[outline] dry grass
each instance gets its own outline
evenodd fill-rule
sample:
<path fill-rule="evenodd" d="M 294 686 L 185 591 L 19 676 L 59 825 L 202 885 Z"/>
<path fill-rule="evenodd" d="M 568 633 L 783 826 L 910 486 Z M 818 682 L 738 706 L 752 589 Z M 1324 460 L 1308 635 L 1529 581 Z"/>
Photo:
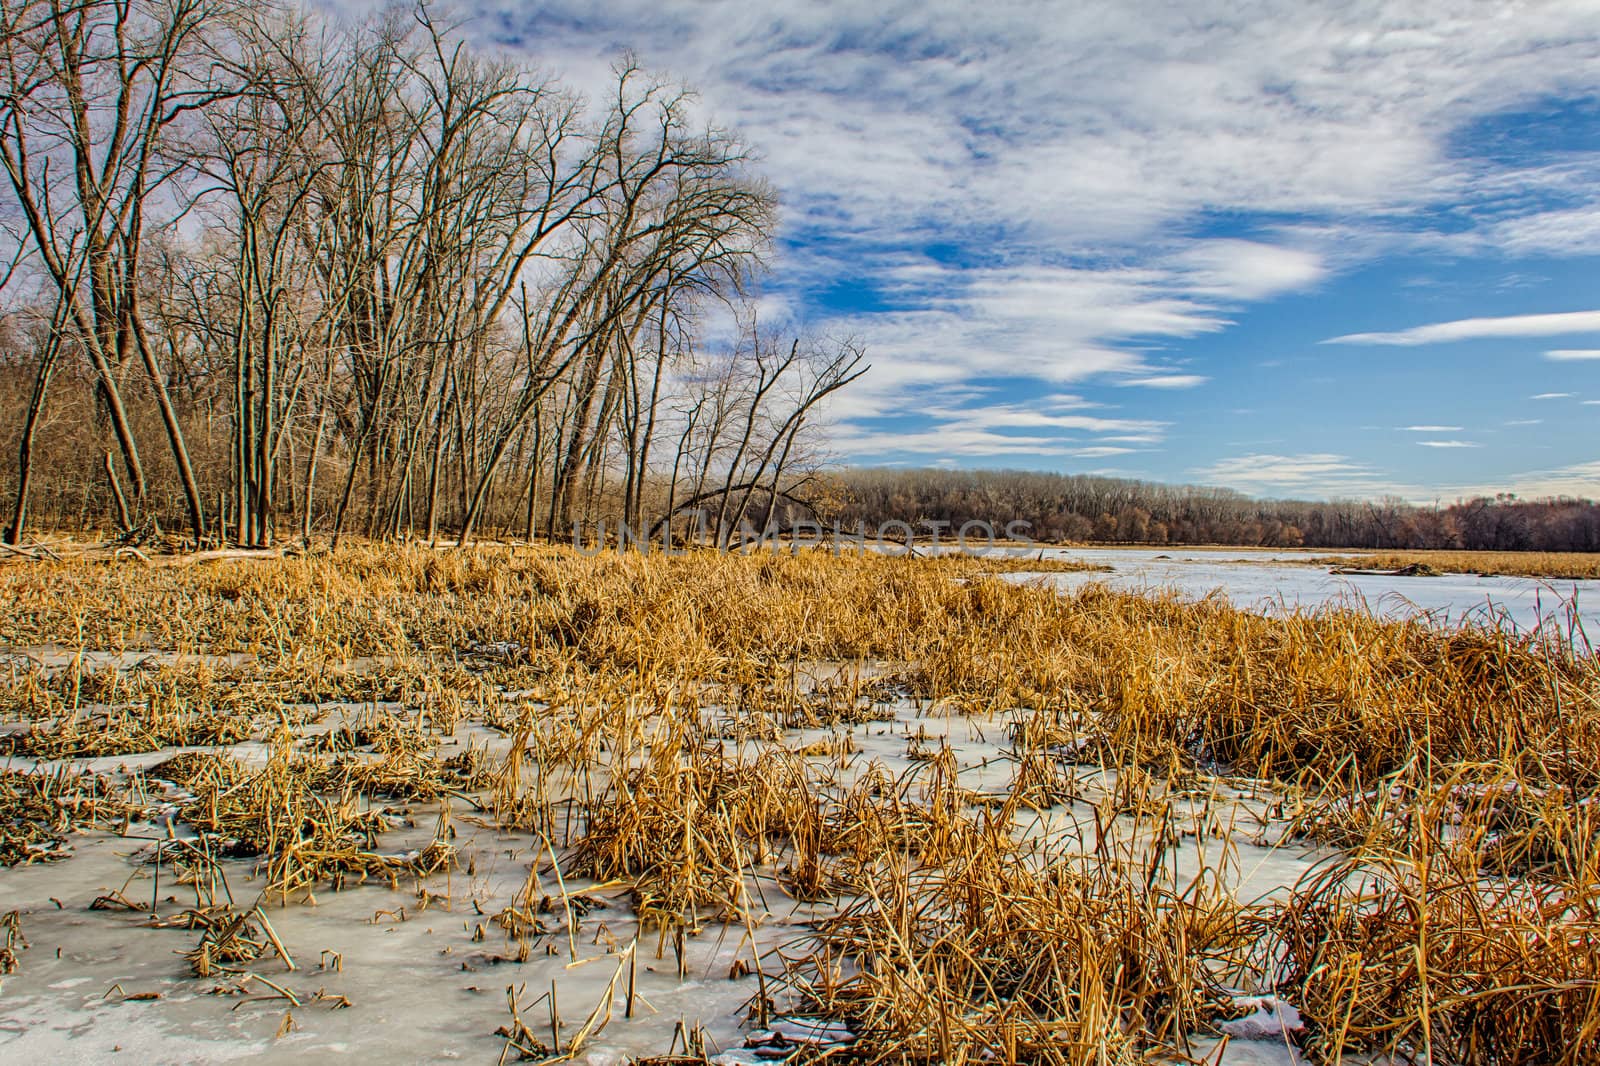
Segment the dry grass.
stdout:
<path fill-rule="evenodd" d="M 0 640 L 63 649 L 49 664 L 13 671 L 0 706 L 16 768 L 0 777 L 0 863 L 54 856 L 76 830 L 125 822 L 154 794 L 174 798 L 193 839 L 158 844 L 154 860 L 196 896 L 177 924 L 200 937 L 187 956 L 194 973 L 249 974 L 256 961 L 282 953 L 262 908 L 232 903 L 223 867 L 249 860 L 269 901 L 283 905 L 371 880 L 395 885 L 457 868 L 452 812 L 466 809 L 536 845 L 525 888 L 489 914 L 525 961 L 541 939 L 574 941 L 586 905 L 561 882 L 582 877 L 628 890 L 640 932 L 660 956 L 708 923 L 727 923 L 752 940 L 772 892 L 833 907 L 783 958 L 743 958 L 758 1018 L 789 1004 L 847 1023 L 858 1040 L 829 1054 L 863 1061 L 1097 1063 L 1179 1056 L 1232 1012 L 1232 989 L 1270 990 L 1303 1010 L 1308 1053 L 1331 1062 L 1352 1050 L 1475 1063 L 1580 1062 L 1600 1051 L 1594 919 L 1600 889 L 1600 671 L 1593 657 L 1552 636 L 1382 620 L 1344 609 L 1268 618 L 1210 600 L 1197 604 L 1089 587 L 1073 595 L 991 579 L 993 561 L 793 554 L 584 557 L 558 549 L 493 547 L 468 552 L 357 546 L 338 553 L 173 566 L 51 561 L 0 566 L 0 597 L 22 607 L 0 619 Z M 1337 852 L 1326 868 L 1264 901 L 1235 898 L 1219 859 L 1178 877 L 1182 794 L 1229 781 L 1271 790 L 1290 830 Z M 947 744 L 921 730 L 905 738 L 906 771 L 864 764 L 847 729 L 876 723 L 906 699 L 938 716 L 971 715 L 1007 739 L 1008 785 L 978 794 Z M 128 754 L 199 745 L 123 777 L 37 772 L 24 761 Z M 1048 811 L 1086 810 L 1093 832 L 1042 842 L 1025 828 Z M 540 1045 L 513 998 L 507 1052 L 535 1053 Z M 265 745 L 265 761 L 242 762 L 230 744 L 245 737 Z M 121 669 L 94 668 L 79 650 L 126 653 Z M 365 706 L 329 722 L 335 699 Z M 827 730 L 803 746 L 789 730 Z"/>
<path fill-rule="evenodd" d="M 129 805 L 114 795 L 110 782 L 104 777 L 65 769 L 49 774 L 19 772 L 0 769 L 0 867 L 66 858 L 69 853 L 64 847 L 72 830 L 117 824 L 125 817 Z"/>
<path fill-rule="evenodd" d="M 858 899 L 820 927 L 817 948 L 788 974 L 811 1010 L 846 1019 L 880 1057 L 903 1062 L 1117 1063 L 1143 1061 L 1145 1054 L 1182 1047 L 1188 1034 L 1220 1015 L 1228 1005 L 1219 978 L 1245 943 L 1239 905 L 1205 878 L 1179 889 L 1165 883 L 1160 862 L 1103 852 L 1023 857 L 1004 819 L 979 818 L 962 837 L 966 846 L 939 864 L 925 864 L 866 883 Z"/>
<path fill-rule="evenodd" d="M 1600 580 L 1600 553 L 1574 552 L 1448 551 L 1405 550 L 1352 556 L 1330 555 L 1310 556 L 1298 561 L 1321 566 L 1363 569 L 1396 570 L 1413 566 L 1426 567 L 1437 573 L 1457 573 L 1527 577 L 1554 580 Z"/>
<path fill-rule="evenodd" d="M 1569 649 L 1480 628 L 1441 634 L 1424 622 L 1385 623 L 1353 611 L 1327 610 L 1290 619 L 1267 619 L 1212 601 L 1196 605 L 1092 588 L 1072 597 L 980 579 L 982 561 L 830 557 L 822 553 L 730 559 L 705 554 L 670 560 L 609 555 L 588 559 L 547 549 L 438 554 L 415 550 L 355 550 L 335 557 L 218 563 L 199 569 L 81 569 L 49 563 L 0 570 L 0 593 L 33 609 L 0 621 L 4 638 L 23 645 L 65 641 L 123 650 L 137 633 L 143 645 L 251 653 L 268 669 L 299 676 L 273 694 L 274 701 L 327 697 L 339 677 L 328 662 L 378 657 L 388 698 L 409 699 L 430 687 L 458 687 L 464 680 L 423 661 L 453 663 L 462 648 L 503 644 L 521 649 L 491 679 L 535 688 L 560 669 L 633 675 L 645 689 L 713 684 L 741 687 L 748 702 L 793 705 L 790 666 L 798 662 L 887 660 L 911 694 L 971 711 L 1026 707 L 1045 714 L 1067 713 L 1104 732 L 1118 750 L 1146 759 L 1170 752 L 1217 761 L 1254 776 L 1291 776 L 1305 769 L 1350 766 L 1363 778 L 1396 770 L 1425 742 L 1439 759 L 1495 760 L 1565 747 L 1572 762 L 1596 766 L 1595 669 Z M 207 695 L 175 688 L 166 704 L 135 703 L 127 709 L 148 731 L 163 713 L 203 715 Z M 107 605 L 90 616 L 87 601 Z"/>
<path fill-rule="evenodd" d="M 4 944 L 0 944 L 0 976 L 17 972 L 20 966 L 19 959 L 19 952 L 27 948 L 28 943 L 21 930 L 20 920 L 18 912 L 13 910 L 0 917 L 0 928 L 5 934 Z"/>
<path fill-rule="evenodd" d="M 1310 1050 L 1327 1059 L 1355 1049 L 1411 1060 L 1480 1064 L 1590 1063 L 1600 1056 L 1600 921 L 1594 913 L 1593 883 L 1582 885 L 1483 880 L 1473 856 L 1445 847 L 1398 854 L 1365 853 L 1344 858 L 1304 885 L 1269 919 L 1285 953 L 1278 984 L 1298 1004 L 1311 1032 Z"/>

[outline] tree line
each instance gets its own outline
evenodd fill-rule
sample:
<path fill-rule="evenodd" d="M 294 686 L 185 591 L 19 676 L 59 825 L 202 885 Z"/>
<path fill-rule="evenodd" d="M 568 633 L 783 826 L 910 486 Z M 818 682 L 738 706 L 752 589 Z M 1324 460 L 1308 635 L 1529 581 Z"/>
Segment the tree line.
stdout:
<path fill-rule="evenodd" d="M 839 473 L 832 515 L 845 529 L 897 521 L 925 530 L 940 522 L 952 531 L 973 520 L 998 526 L 1013 519 L 1029 523 L 1034 540 L 1171 544 L 1221 544 L 1291 547 L 1564 551 L 1600 552 L 1600 505 L 1581 499 L 1522 500 L 1508 494 L 1422 507 L 1399 499 L 1310 501 L 1257 499 L 1223 488 L 1164 484 L 1096 476 L 998 470 L 888 469 L 853 469 Z"/>
<path fill-rule="evenodd" d="M 813 475 L 817 405 L 866 371 L 857 344 L 773 335 L 755 316 L 755 290 L 777 226 L 777 201 L 740 137 L 705 120 L 692 94 L 623 61 L 606 90 L 588 99 L 537 68 L 476 49 L 422 5 L 337 24 L 291 7 L 227 0 L 0 0 L 0 240 L 0 385 L 4 540 L 16 545 L 31 526 L 112 524 L 126 538 L 177 522 L 194 542 L 265 546 L 284 535 L 452 536 L 553 534 L 604 512 L 669 535 L 672 515 L 689 507 L 711 511 L 719 540 L 744 523 L 767 524 Z"/>

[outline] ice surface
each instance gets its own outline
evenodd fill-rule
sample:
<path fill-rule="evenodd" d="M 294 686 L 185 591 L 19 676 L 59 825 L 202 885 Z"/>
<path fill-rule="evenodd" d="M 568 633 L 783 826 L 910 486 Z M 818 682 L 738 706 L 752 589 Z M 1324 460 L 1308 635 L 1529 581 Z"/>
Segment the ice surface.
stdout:
<path fill-rule="evenodd" d="M 157 891 L 148 855 L 165 828 L 136 822 L 126 836 L 91 832 L 72 837 L 72 859 L 0 871 L 0 903 L 19 910 L 30 947 L 0 990 L 0 1061 L 95 1062 L 122 1056 L 132 1061 L 217 1062 L 246 1057 L 256 1061 L 493 1061 L 505 1044 L 494 1032 L 508 1020 L 508 985 L 535 1035 L 551 1044 L 548 994 L 554 987 L 564 1041 L 601 1005 L 638 929 L 626 890 L 568 879 L 567 894 L 599 905 L 581 919 L 574 943 L 563 934 L 541 939 L 535 955 L 518 963 L 514 946 L 490 920 L 523 886 L 537 861 L 545 892 L 558 893 L 540 841 L 459 809 L 454 822 L 464 872 L 317 892 L 315 903 L 268 907 L 267 914 L 299 966 L 293 973 L 272 956 L 248 966 L 300 996 L 294 1008 L 260 984 L 249 995 L 213 994 L 220 981 L 193 977 L 180 953 L 195 946 L 197 932 L 151 927 L 144 911 L 90 910 L 94 898 L 114 890 L 170 916 L 194 904 L 193 890 L 163 880 Z M 702 1026 L 723 1063 L 766 1061 L 776 1045 L 848 1039 L 848 1029 L 827 1019 L 773 1018 L 765 1033 L 746 1023 L 746 1006 L 759 986 L 749 964 L 782 945 L 793 956 L 827 906 L 793 902 L 770 876 L 751 882 L 751 898 L 763 901 L 753 951 L 743 928 L 710 922 L 686 939 L 683 976 L 671 949 L 652 929 L 638 940 L 636 1015 L 626 1019 L 621 991 L 611 994 L 612 1019 L 576 1060 L 597 1064 L 666 1051 L 676 1026 Z M 876 766 L 898 777 L 947 745 L 956 757 L 961 783 L 977 800 L 1006 793 L 1015 767 L 1005 748 L 1008 716 L 964 717 L 903 701 L 890 705 L 893 718 L 846 727 L 790 731 L 776 742 L 838 769 L 841 784 Z M 1220 781 L 1173 796 L 1197 827 L 1169 851 L 1170 876 L 1188 878 L 1203 862 L 1224 867 L 1242 900 L 1282 892 L 1320 857 L 1320 853 L 1276 841 L 1265 813 L 1269 797 Z M 1074 751 L 1061 751 L 1061 768 L 1073 783 L 1073 799 L 1020 817 L 1018 834 L 1056 847 L 1095 846 L 1096 807 L 1115 784 L 1115 773 L 1073 764 Z M 380 850 L 400 853 L 432 835 L 431 806 L 416 804 L 415 828 L 385 834 Z M 243 908 L 260 892 L 249 860 L 228 860 L 225 867 L 232 894 Z M 1228 1066 L 1293 1062 L 1285 1045 L 1276 1059 L 1235 1042 L 1220 1060 Z M 227 749 L 258 762 L 262 746 L 252 742 Z M 446 750 L 478 735 L 479 727 L 463 726 Z M 1106 832 L 1131 832 L 1132 820 L 1112 817 Z M 730 749 L 751 758 L 759 744 L 729 741 Z M 141 767 L 155 755 L 102 761 Z M 1219 821 L 1236 829 L 1230 837 L 1203 830 Z M 562 926 L 559 901 L 546 920 Z"/>
<path fill-rule="evenodd" d="M 1525 631 L 1544 621 L 1566 627 L 1569 604 L 1576 604 L 1578 616 L 1592 639 L 1600 639 L 1600 580 L 1547 580 L 1515 577 L 1448 574 L 1432 577 L 1397 577 L 1377 575 L 1336 575 L 1319 566 L 1283 561 L 1298 557 L 1292 553 L 1235 550 L 1198 552 L 1176 549 L 1039 549 L 1027 556 L 1071 560 L 1113 567 L 1111 571 L 1005 575 L 1012 580 L 1043 580 L 1069 591 L 1096 582 L 1129 591 L 1172 590 L 1192 599 L 1219 592 L 1236 606 L 1271 610 L 1320 607 L 1329 604 L 1363 604 L 1381 615 L 1400 618 L 1427 612 L 1442 621 L 1502 619 Z"/>

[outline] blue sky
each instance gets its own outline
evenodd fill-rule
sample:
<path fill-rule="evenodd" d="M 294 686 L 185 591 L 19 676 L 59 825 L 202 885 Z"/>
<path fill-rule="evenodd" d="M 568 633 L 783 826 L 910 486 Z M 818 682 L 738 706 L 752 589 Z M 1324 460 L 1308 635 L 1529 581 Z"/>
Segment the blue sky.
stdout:
<path fill-rule="evenodd" d="M 1020 467 L 1215 483 L 1266 495 L 1450 498 L 1481 491 L 1600 495 L 1600 20 L 1596 3 L 1019 3 L 616 0 L 606 3 L 467 0 L 468 32 L 535 60 L 580 88 L 599 87 L 621 50 L 699 90 L 706 113 L 754 143 L 784 201 L 785 227 L 765 301 L 767 318 L 864 342 L 874 370 L 832 410 L 831 449 L 844 460 L 867 463 Z"/>

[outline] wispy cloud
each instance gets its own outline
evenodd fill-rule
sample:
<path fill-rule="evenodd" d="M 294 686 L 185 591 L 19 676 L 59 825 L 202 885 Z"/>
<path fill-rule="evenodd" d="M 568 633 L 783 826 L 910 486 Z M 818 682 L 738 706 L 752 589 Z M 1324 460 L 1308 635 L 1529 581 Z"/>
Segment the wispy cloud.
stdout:
<path fill-rule="evenodd" d="M 1196 387 L 1205 383 L 1210 379 L 1205 376 L 1190 374 L 1153 374 L 1155 375 L 1138 376 L 1117 380 L 1115 384 L 1127 387 L 1143 387 L 1165 389 L 1186 389 Z"/>
<path fill-rule="evenodd" d="M 1543 314 L 1472 318 L 1429 324 L 1392 332 L 1355 333 L 1331 338 L 1322 343 L 1407 346 L 1490 338 L 1537 337 L 1579 333 L 1600 332 L 1600 310 Z"/>
<path fill-rule="evenodd" d="M 1501 248 L 1518 254 L 1593 254 L 1600 246 L 1600 207 L 1587 205 L 1580 207 L 1541 211 L 1520 217 L 1511 218 L 1495 224 L 1485 237 Z"/>
<path fill-rule="evenodd" d="M 1419 446 L 1444 449 L 1476 448 L 1482 446 L 1479 442 L 1460 440 L 1423 440 L 1416 442 Z"/>
<path fill-rule="evenodd" d="M 1092 458 L 1107 457 L 1134 453 L 1136 449 L 1112 446 L 1090 446 L 1071 450 L 1070 454 L 1079 458 Z"/>
<path fill-rule="evenodd" d="M 1543 424 L 1544 420 L 1535 418 L 1536 419 L 1519 419 L 1509 420 L 1503 423 L 1509 427 L 1521 427 L 1538 425 Z"/>
<path fill-rule="evenodd" d="M 1181 282 L 1194 292 L 1229 300 L 1257 300 L 1314 286 L 1328 274 L 1328 268 L 1323 256 L 1314 251 L 1236 239 L 1219 239 L 1197 243 L 1172 256 L 1167 262 L 1178 270 Z"/>
<path fill-rule="evenodd" d="M 1550 469 L 1526 472 L 1510 476 L 1502 486 L 1481 486 L 1472 491 L 1460 491 L 1458 496 L 1487 495 L 1495 491 L 1513 491 L 1526 498 L 1533 497 L 1566 496 L 1600 499 L 1600 458 Z"/>
<path fill-rule="evenodd" d="M 1463 426 L 1439 425 L 1414 425 L 1401 428 L 1406 432 L 1423 433 L 1450 432 L 1458 432 L 1462 430 Z"/>
<path fill-rule="evenodd" d="M 1417 502 L 1464 499 L 1510 491 L 1527 498 L 1558 496 L 1600 498 L 1600 458 L 1553 468 L 1517 471 L 1490 482 L 1460 482 L 1434 485 L 1426 488 L 1404 482 L 1371 465 L 1340 454 L 1310 453 L 1294 455 L 1262 454 L 1242 455 L 1190 471 L 1198 480 L 1263 496 L 1293 496 L 1312 498 L 1367 497 L 1390 495 Z"/>
<path fill-rule="evenodd" d="M 1544 352 L 1546 358 L 1553 361 L 1577 361 L 1600 360 L 1600 349 L 1557 349 Z"/>
<path fill-rule="evenodd" d="M 911 407 L 920 390 L 1004 378 L 1032 378 L 1054 387 L 1098 377 L 1118 383 L 1168 389 L 1188 388 L 1203 384 L 1205 375 L 1171 372 L 1152 364 L 1142 345 L 1218 332 L 1230 322 L 1218 307 L 1173 292 L 1168 278 L 1158 272 L 1123 268 L 1017 267 L 959 269 L 916 255 L 885 256 L 877 264 L 876 283 L 900 305 L 897 309 L 839 316 L 828 323 L 831 330 L 856 336 L 868 345 L 875 369 L 843 400 L 845 417 L 863 417 Z"/>
<path fill-rule="evenodd" d="M 1576 393 L 1566 392 L 1547 392 L 1532 395 L 1528 398 L 1539 401 L 1563 399 L 1576 397 Z"/>
<path fill-rule="evenodd" d="M 1225 459 L 1209 466 L 1194 468 L 1190 472 L 1200 482 L 1233 488 L 1259 495 L 1356 496 L 1377 494 L 1388 490 L 1388 483 L 1381 473 L 1368 465 L 1337 453 L 1269 454 L 1253 453 Z"/>
<path fill-rule="evenodd" d="M 928 425 L 908 430 L 900 425 L 876 424 L 880 420 L 862 420 L 838 426 L 834 445 L 855 453 L 879 455 L 905 454 L 914 456 L 941 455 L 977 460 L 1025 457 L 1096 458 L 1130 454 L 1140 450 L 1131 444 L 1155 445 L 1163 439 L 1168 424 L 1156 420 L 1114 417 L 1084 413 L 1082 398 L 1070 393 L 1040 397 L 1034 406 L 1017 403 L 981 403 L 969 406 L 930 404 L 920 410 Z"/>

